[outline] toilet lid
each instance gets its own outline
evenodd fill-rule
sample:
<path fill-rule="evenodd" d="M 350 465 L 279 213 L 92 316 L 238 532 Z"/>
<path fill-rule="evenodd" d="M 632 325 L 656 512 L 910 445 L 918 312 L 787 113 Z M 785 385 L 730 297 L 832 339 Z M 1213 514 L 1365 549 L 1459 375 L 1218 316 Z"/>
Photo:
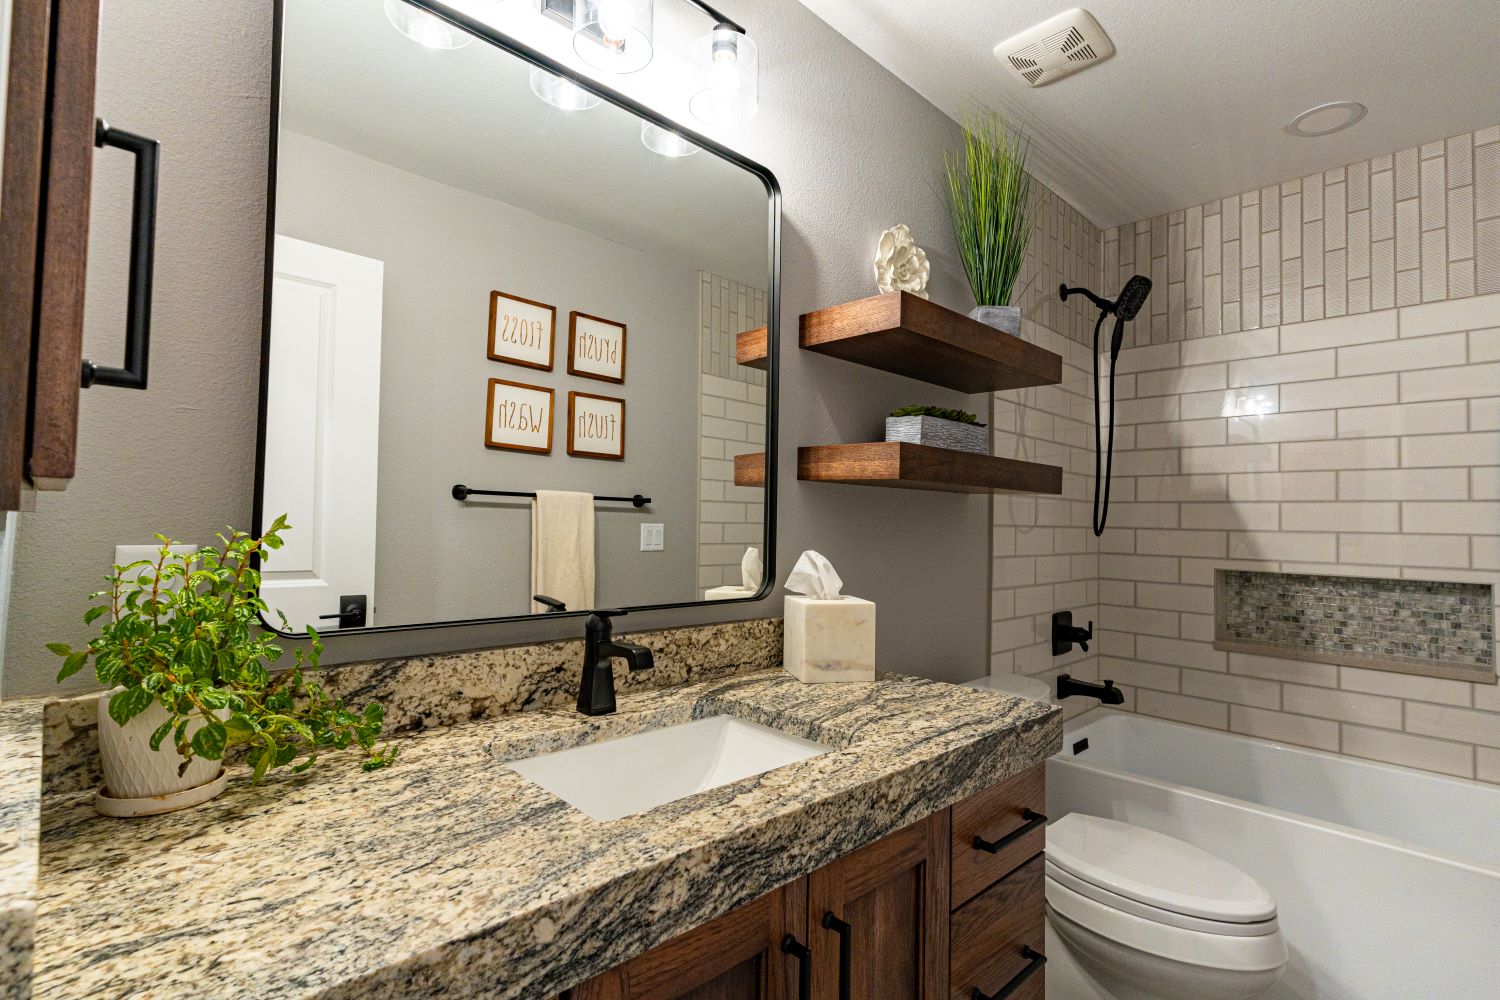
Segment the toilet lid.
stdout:
<path fill-rule="evenodd" d="M 1227 862 L 1192 845 L 1156 832 L 1100 817 L 1072 812 L 1049 824 L 1046 830 L 1046 860 L 1081 880 L 1148 906 L 1204 919 L 1230 923 L 1251 923 L 1269 920 L 1276 915 L 1275 901 L 1256 880 Z"/>

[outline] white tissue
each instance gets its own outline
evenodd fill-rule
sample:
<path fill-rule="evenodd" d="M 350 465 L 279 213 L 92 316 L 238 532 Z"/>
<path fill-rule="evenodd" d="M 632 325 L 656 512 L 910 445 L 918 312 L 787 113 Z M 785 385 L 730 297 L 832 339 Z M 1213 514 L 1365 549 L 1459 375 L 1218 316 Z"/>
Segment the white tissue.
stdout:
<path fill-rule="evenodd" d="M 787 590 L 818 600 L 837 600 L 841 598 L 842 580 L 829 561 L 816 551 L 808 550 L 803 553 L 789 574 L 786 586 Z"/>
<path fill-rule="evenodd" d="M 741 566 L 743 588 L 753 592 L 758 592 L 763 580 L 764 566 L 758 550 L 754 547 L 748 547 L 742 559 Z"/>

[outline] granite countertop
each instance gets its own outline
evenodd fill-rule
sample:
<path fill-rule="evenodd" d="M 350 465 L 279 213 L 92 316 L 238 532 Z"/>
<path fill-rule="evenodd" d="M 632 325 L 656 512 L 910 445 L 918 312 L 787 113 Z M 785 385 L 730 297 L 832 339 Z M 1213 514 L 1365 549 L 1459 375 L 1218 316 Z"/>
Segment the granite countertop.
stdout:
<path fill-rule="evenodd" d="M 394 767 L 367 775 L 335 755 L 304 776 L 276 776 L 255 787 L 237 772 L 223 797 L 191 810 L 132 822 L 94 816 L 87 792 L 48 800 L 43 811 L 33 993 L 38 998 L 148 997 L 539 997 L 568 987 L 1042 760 L 1061 746 L 1061 712 L 1041 703 L 892 674 L 868 683 L 803 685 L 779 669 L 621 696 L 617 715 L 589 720 L 568 709 L 533 711 L 406 737 Z M 835 751 L 615 821 L 596 822 L 504 767 L 503 761 L 716 714 L 730 714 L 832 745 Z"/>
<path fill-rule="evenodd" d="M 0 702 L 0 998 L 26 997 L 31 973 L 41 789 L 43 700 L 37 699 Z"/>

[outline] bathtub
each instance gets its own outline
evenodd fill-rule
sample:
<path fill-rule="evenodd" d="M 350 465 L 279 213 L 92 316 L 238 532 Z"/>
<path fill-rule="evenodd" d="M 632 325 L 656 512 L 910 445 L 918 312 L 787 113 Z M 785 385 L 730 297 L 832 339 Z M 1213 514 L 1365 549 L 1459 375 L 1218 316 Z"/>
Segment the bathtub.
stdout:
<path fill-rule="evenodd" d="M 1053 819 L 1075 811 L 1108 817 L 1162 832 L 1209 850 L 1256 877 L 1275 896 L 1291 956 L 1285 976 L 1267 997 L 1273 1000 L 1489 1000 L 1500 996 L 1500 787 L 1116 712 L 1094 711 L 1066 727 L 1063 752 L 1047 761 L 1047 814 Z"/>

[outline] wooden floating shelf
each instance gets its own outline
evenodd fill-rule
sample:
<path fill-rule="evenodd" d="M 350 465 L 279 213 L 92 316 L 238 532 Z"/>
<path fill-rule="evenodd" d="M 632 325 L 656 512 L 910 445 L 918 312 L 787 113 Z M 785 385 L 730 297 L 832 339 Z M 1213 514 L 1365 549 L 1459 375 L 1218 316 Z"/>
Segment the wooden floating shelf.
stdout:
<path fill-rule="evenodd" d="M 768 365 L 767 327 L 762 327 L 739 333 L 736 339 L 736 358 L 739 365 L 765 371 Z"/>
<path fill-rule="evenodd" d="M 734 485 L 741 486 L 764 487 L 765 483 L 765 452 L 755 452 L 735 456 L 733 478 Z"/>
<path fill-rule="evenodd" d="M 1004 390 L 1060 383 L 1062 374 L 1062 357 L 929 301 L 904 292 L 893 292 L 804 314 L 800 322 L 801 348 L 969 393 Z"/>
<path fill-rule="evenodd" d="M 798 449 L 798 476 L 799 480 L 942 491 L 975 493 L 1006 491 L 1059 495 L 1063 489 L 1061 468 L 1006 458 L 900 442 L 876 442 L 802 447 Z"/>

